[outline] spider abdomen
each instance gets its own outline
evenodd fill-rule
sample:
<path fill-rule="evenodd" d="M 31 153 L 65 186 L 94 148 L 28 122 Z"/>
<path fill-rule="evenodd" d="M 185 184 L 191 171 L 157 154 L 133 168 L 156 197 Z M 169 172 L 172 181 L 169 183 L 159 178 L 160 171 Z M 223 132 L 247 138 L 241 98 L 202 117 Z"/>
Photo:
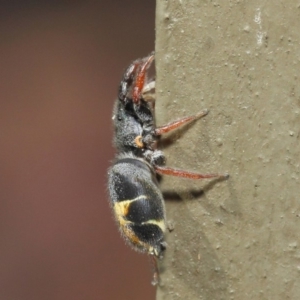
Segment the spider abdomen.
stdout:
<path fill-rule="evenodd" d="M 155 174 L 150 165 L 144 161 L 136 157 L 130 155 L 121 158 L 117 160 L 109 171 L 109 190 L 111 202 L 115 217 L 119 225 L 120 231 L 129 244 L 136 250 L 157 256 L 161 256 L 162 252 L 165 248 L 164 236 L 165 228 L 165 212 L 163 198 L 156 181 Z"/>

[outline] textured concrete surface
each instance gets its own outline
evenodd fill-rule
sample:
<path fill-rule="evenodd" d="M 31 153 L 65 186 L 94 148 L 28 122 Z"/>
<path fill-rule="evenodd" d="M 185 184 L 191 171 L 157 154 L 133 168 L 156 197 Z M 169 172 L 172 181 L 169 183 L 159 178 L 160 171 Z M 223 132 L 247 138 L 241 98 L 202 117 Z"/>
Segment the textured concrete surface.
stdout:
<path fill-rule="evenodd" d="M 171 1 L 157 0 L 156 28 L 157 108 L 158 123 L 162 124 L 176 118 L 195 113 L 206 107 L 210 110 L 210 114 L 172 137 L 173 142 L 165 148 L 168 165 L 204 173 L 228 171 L 232 177 L 227 181 L 196 181 L 163 177 L 162 185 L 167 199 L 167 215 L 172 229 L 167 238 L 169 247 L 161 267 L 161 285 L 158 289 L 157 299 L 271 299 L 275 300 L 300 299 L 300 201 L 299 197 L 300 135 L 300 1 Z"/>

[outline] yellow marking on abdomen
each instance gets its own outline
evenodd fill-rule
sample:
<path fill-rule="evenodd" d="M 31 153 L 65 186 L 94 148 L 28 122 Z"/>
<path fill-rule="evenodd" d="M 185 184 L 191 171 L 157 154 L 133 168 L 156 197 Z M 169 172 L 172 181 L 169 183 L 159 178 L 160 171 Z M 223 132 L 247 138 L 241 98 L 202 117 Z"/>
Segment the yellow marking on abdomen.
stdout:
<path fill-rule="evenodd" d="M 142 199 L 147 199 L 147 196 L 143 195 L 142 195 L 130 200 L 125 200 L 117 202 L 114 205 L 114 211 L 117 218 L 120 224 L 131 223 L 130 221 L 124 220 L 124 216 L 125 218 L 128 214 L 128 211 L 131 203 L 138 201 Z"/>
<path fill-rule="evenodd" d="M 133 223 L 133 222 L 123 219 L 128 215 L 128 211 L 131 203 L 138 201 L 142 199 L 147 199 L 148 197 L 144 195 L 142 195 L 130 200 L 125 200 L 118 202 L 117 201 L 114 205 L 114 210 L 117 218 L 120 224 L 123 225 Z M 142 223 L 142 225 L 145 224 L 150 224 L 157 225 L 164 233 L 166 229 L 166 228 L 164 220 L 157 220 L 153 219 Z"/>
<path fill-rule="evenodd" d="M 163 219 L 159 220 L 151 219 L 153 220 L 149 220 L 145 222 L 141 223 L 142 225 L 151 224 L 158 226 L 164 233 L 166 229 L 165 223 Z"/>

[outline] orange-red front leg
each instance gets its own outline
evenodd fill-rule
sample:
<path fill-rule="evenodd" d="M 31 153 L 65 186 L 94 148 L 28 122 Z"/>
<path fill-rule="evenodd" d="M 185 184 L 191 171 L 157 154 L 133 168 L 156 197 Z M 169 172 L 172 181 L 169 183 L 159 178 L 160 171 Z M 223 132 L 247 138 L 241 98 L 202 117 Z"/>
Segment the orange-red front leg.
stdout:
<path fill-rule="evenodd" d="M 227 174 L 201 174 L 187 171 L 175 169 L 173 168 L 158 166 L 154 166 L 155 170 L 158 174 L 164 175 L 168 175 L 186 178 L 193 179 L 197 179 L 216 178 L 227 178 L 230 176 Z"/>
<path fill-rule="evenodd" d="M 163 126 L 161 126 L 155 129 L 155 135 L 159 135 L 158 136 L 176 129 L 188 123 L 204 116 L 208 114 L 208 110 L 206 109 L 202 111 L 195 115 L 187 117 L 174 121 Z"/>

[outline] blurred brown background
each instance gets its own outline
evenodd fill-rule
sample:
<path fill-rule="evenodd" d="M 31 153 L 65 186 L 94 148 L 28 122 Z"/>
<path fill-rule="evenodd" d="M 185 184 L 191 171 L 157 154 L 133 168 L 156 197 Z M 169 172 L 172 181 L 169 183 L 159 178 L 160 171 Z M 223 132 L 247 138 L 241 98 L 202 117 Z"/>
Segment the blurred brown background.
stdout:
<path fill-rule="evenodd" d="M 134 59 L 145 55 L 154 49 L 155 1 L 11 1 L 6 4 L 2 2 L 0 9 L 0 99 L 1 103 L 0 116 L 0 300 L 71 299 L 155 299 L 155 290 L 150 284 L 152 276 L 147 256 L 141 255 L 128 248 L 120 237 L 111 215 L 106 192 L 106 171 L 115 153 L 111 144 L 112 136 L 111 111 L 123 70 Z"/>

